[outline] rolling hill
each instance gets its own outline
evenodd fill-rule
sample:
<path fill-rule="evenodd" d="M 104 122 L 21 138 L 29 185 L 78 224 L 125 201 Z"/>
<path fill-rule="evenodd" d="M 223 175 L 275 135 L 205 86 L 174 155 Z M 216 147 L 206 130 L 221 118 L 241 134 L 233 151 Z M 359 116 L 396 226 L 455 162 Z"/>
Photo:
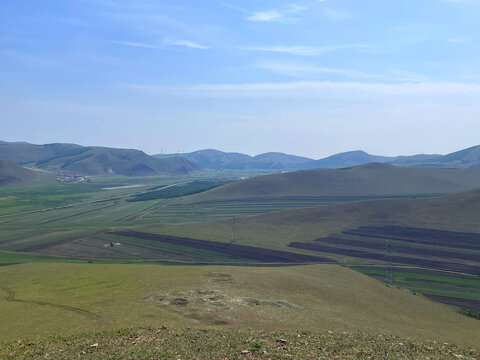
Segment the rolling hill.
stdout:
<path fill-rule="evenodd" d="M 50 183 L 55 183 L 55 177 L 53 174 L 44 172 L 31 170 L 11 162 L 3 160 L 0 160 L 0 187 L 9 186 L 25 186 Z"/>
<path fill-rule="evenodd" d="M 334 265 L 321 265 L 285 267 L 171 266 L 137 265 L 63 264 L 36 263 L 0 267 L 0 275 L 5 279 L 0 290 L 0 314 L 5 324 L 0 330 L 2 340 L 51 334 L 77 334 L 97 330 L 134 326 L 164 326 L 171 330 L 202 327 L 241 330 L 255 329 L 275 332 L 297 330 L 296 337 L 304 331 L 364 333 L 372 335 L 385 335 L 452 343 L 478 347 L 477 322 L 454 312 L 444 305 L 433 303 L 408 291 L 393 288 L 351 270 Z"/>
<path fill-rule="evenodd" d="M 397 167 L 387 164 L 371 163 L 354 167 L 339 169 L 321 169 L 260 176 L 244 180 L 216 188 L 204 193 L 191 197 L 192 201 L 210 201 L 274 197 L 325 196 L 379 196 L 390 195 L 394 196 L 432 194 L 447 194 L 476 188 L 480 186 L 480 169 L 411 168 Z"/>
<path fill-rule="evenodd" d="M 162 174 L 184 174 L 201 169 L 198 165 L 181 157 L 174 157 L 162 159 L 152 157 L 139 150 L 109 148 L 105 147 L 88 147 L 72 144 L 55 144 L 37 145 L 21 142 L 14 143 L 0 143 L 0 159 L 20 164 L 30 164 L 41 169 L 58 173 L 72 173 L 80 175 L 106 175 L 110 174 L 128 176 L 150 176 Z"/>
<path fill-rule="evenodd" d="M 212 149 L 200 150 L 192 153 L 174 154 L 163 155 L 163 154 L 154 155 L 155 157 L 166 158 L 173 156 L 181 156 L 196 163 L 205 169 L 218 170 L 274 170 L 276 171 L 297 169 L 299 164 L 312 161 L 312 159 L 276 152 L 272 152 L 258 155 L 253 157 L 245 154 L 232 152 L 224 152 Z"/>
<path fill-rule="evenodd" d="M 398 158 L 393 161 L 393 164 L 410 166 L 437 167 L 467 168 L 480 167 L 480 146 L 476 146 L 442 156 L 432 156 L 425 158 Z"/>
<path fill-rule="evenodd" d="M 312 161 L 301 164 L 298 169 L 308 170 L 309 169 L 332 168 L 339 168 L 343 167 L 360 165 L 373 162 L 385 163 L 393 160 L 393 157 L 388 157 L 372 155 L 367 153 L 363 151 L 357 150 L 359 151 L 354 151 L 336 154 L 326 158 Z"/>
<path fill-rule="evenodd" d="M 280 171 L 305 170 L 348 167 L 361 165 L 373 162 L 384 163 L 400 166 L 411 167 L 436 167 L 463 168 L 480 167 L 480 145 L 445 155 L 433 154 L 420 154 L 408 156 L 397 156 L 393 157 L 373 155 L 361 150 L 345 152 L 316 160 L 298 156 L 281 153 L 265 153 L 253 157 L 240 153 L 229 153 L 211 149 L 182 154 L 155 155 L 153 156 L 162 158 L 176 156 L 182 156 L 194 162 L 207 169 L 220 170 L 259 170 Z"/>

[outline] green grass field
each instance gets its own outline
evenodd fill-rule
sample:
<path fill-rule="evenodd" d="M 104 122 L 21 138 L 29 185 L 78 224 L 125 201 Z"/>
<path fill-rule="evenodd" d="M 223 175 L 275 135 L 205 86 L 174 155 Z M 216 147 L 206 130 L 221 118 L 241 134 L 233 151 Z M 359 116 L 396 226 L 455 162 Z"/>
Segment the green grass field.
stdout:
<path fill-rule="evenodd" d="M 5 359 L 70 359 L 78 357 L 92 359 L 206 359 L 218 360 L 246 358 L 251 359 L 375 359 L 379 360 L 390 359 L 404 360 L 411 359 L 478 359 L 480 355 L 478 351 L 460 348 L 454 345 L 403 339 L 399 337 L 381 335 L 375 336 L 358 333 L 350 334 L 327 331 L 318 333 L 306 332 L 280 331 L 272 332 L 251 330 L 247 331 L 230 330 L 194 329 L 172 330 L 168 328 L 132 328 L 90 333 L 73 336 L 58 336 L 32 342 L 28 341 L 9 342 L 0 348 L 0 356 Z"/>
<path fill-rule="evenodd" d="M 478 276 L 441 271 L 426 267 L 395 267 L 391 287 L 383 285 L 385 261 L 289 247 L 292 242 L 309 243 L 316 239 L 336 234 L 344 240 L 358 242 L 345 245 L 325 244 L 344 250 L 362 250 L 362 241 L 378 246 L 385 242 L 381 238 L 341 234 L 345 231 L 366 225 L 375 226 L 394 225 L 480 233 L 476 218 L 478 212 L 475 192 L 430 199 L 382 199 L 377 196 L 333 197 L 275 197 L 246 200 L 192 202 L 198 195 L 163 198 L 158 196 L 158 188 L 180 183 L 177 195 L 188 193 L 190 181 L 205 181 L 208 177 L 198 176 L 144 179 L 104 178 L 91 179 L 90 183 L 1 190 L 5 206 L 0 219 L 0 264 L 21 263 L 13 266 L 0 266 L 1 291 L 0 318 L 5 319 L 0 335 L 4 340 L 62 333 L 67 336 L 85 332 L 134 326 L 168 326 L 180 331 L 189 327 L 227 331 L 290 331 L 292 323 L 301 331 L 361 332 L 360 338 L 385 334 L 428 340 L 474 346 L 478 341 L 478 320 L 459 314 L 454 307 L 431 302 L 419 295 L 460 299 L 467 301 L 480 301 Z M 220 252 L 118 235 L 119 230 L 168 235 L 328 258 L 356 271 L 332 265 L 281 267 L 266 267 L 257 261 Z M 430 249 L 441 251 L 444 247 L 393 240 L 393 244 L 423 251 Z M 434 255 L 408 255 L 426 260 L 451 261 Z M 153 190 L 153 199 L 142 201 L 128 201 Z M 474 255 L 479 251 L 454 248 L 454 254 Z M 457 264 L 474 265 L 475 261 L 457 259 Z M 215 181 L 232 179 L 224 174 L 216 174 Z M 368 249 L 369 253 L 382 256 L 382 249 Z M 217 265 L 200 267 L 195 264 Z"/>
<path fill-rule="evenodd" d="M 112 265 L 49 263 L 32 263 L 0 267 L 1 288 L 0 315 L 2 322 L 0 337 L 4 340 L 51 335 L 61 333 L 65 335 L 132 326 L 167 326 L 174 329 L 199 328 L 246 330 L 250 328 L 274 332 L 295 330 L 308 331 L 360 332 L 372 335 L 394 335 L 409 339 L 435 340 L 439 342 L 449 342 L 472 347 L 478 346 L 478 321 L 456 313 L 444 305 L 433 303 L 408 291 L 386 286 L 373 279 L 348 269 L 332 265 L 280 267 L 237 267 L 215 266 L 193 267 L 146 265 Z"/>

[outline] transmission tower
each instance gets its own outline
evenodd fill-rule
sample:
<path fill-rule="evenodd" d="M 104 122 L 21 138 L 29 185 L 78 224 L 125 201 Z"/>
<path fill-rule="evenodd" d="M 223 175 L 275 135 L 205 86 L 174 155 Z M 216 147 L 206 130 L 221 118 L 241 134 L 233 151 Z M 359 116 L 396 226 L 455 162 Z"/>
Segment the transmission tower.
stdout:
<path fill-rule="evenodd" d="M 235 225 L 236 219 L 234 216 L 232 219 L 232 234 L 231 243 L 234 243 L 235 241 Z"/>
<path fill-rule="evenodd" d="M 393 283 L 392 262 L 392 248 L 391 239 L 387 238 L 385 246 L 386 246 L 385 253 L 385 280 L 386 284 L 391 284 Z"/>

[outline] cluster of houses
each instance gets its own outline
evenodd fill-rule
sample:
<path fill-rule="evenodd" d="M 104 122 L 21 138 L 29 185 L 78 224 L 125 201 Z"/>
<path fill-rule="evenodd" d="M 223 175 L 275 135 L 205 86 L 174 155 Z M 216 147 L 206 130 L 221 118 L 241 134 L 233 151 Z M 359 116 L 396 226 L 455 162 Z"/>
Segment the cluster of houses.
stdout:
<path fill-rule="evenodd" d="M 63 175 L 57 175 L 57 179 L 56 177 L 57 182 L 62 183 L 75 183 L 82 182 L 86 180 L 86 178 L 85 176 L 77 175 L 65 174 L 61 174 Z"/>

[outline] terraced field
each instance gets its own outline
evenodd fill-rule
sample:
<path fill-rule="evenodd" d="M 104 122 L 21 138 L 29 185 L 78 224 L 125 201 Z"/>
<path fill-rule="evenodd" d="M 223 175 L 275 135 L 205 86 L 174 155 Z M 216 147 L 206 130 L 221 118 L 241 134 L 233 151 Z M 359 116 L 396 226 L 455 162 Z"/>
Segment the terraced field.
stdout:
<path fill-rule="evenodd" d="M 325 254 L 333 254 L 347 256 L 356 259 L 366 259 L 381 262 L 391 261 L 394 268 L 393 277 L 395 285 L 406 287 L 424 294 L 433 300 L 461 307 L 475 310 L 480 309 L 480 234 L 393 226 L 376 227 L 370 226 L 365 226 L 345 231 L 335 236 L 317 239 L 311 242 L 303 243 L 293 242 L 289 247 L 309 250 Z M 356 269 L 379 279 L 385 279 L 385 269 L 378 270 L 379 263 L 376 267 L 357 267 Z"/>

